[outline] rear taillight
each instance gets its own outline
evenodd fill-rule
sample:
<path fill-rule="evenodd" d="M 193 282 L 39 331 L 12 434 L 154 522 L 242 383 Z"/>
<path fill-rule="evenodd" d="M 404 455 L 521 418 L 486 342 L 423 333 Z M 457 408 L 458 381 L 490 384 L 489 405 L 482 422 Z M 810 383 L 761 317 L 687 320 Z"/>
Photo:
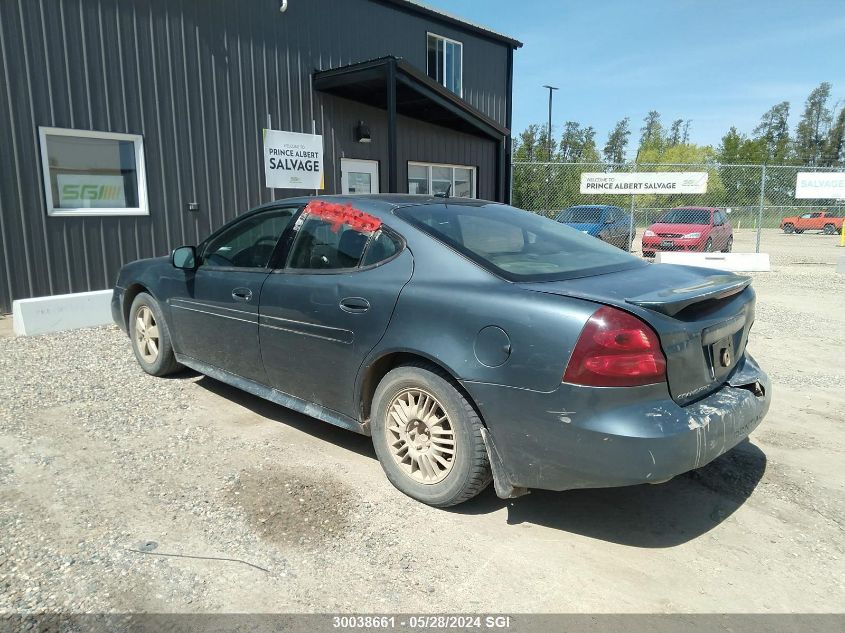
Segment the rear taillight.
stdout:
<path fill-rule="evenodd" d="M 596 311 L 590 318 L 583 329 L 570 359 L 563 378 L 564 382 L 588 386 L 611 387 L 638 386 L 666 381 L 666 361 L 655 332 L 641 320 L 622 310 L 606 306 Z"/>

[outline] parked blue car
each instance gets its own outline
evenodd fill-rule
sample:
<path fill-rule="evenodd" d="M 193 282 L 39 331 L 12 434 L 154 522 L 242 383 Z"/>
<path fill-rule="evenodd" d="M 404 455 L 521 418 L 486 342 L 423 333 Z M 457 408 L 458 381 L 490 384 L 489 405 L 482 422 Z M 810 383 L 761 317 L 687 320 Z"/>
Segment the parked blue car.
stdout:
<path fill-rule="evenodd" d="M 772 384 L 745 349 L 754 317 L 755 294 L 749 277 L 695 267 L 651 264 L 541 216 L 501 204 L 470 199 L 385 194 L 347 197 L 323 196 L 274 200 L 238 217 L 198 244 L 176 248 L 170 256 L 130 262 L 121 269 L 112 300 L 113 319 L 130 337 L 138 364 L 148 373 L 160 377 L 186 367 L 299 412 L 372 437 L 374 450 L 389 480 L 405 494 L 434 506 L 451 506 L 475 496 L 492 481 L 499 497 L 512 498 L 532 488 L 559 490 L 657 483 L 706 464 L 747 438 L 769 409 Z"/>
<path fill-rule="evenodd" d="M 566 208 L 556 217 L 557 221 L 625 250 L 630 251 L 636 232 L 632 225 L 629 213 L 617 206 L 603 205 L 580 205 Z"/>

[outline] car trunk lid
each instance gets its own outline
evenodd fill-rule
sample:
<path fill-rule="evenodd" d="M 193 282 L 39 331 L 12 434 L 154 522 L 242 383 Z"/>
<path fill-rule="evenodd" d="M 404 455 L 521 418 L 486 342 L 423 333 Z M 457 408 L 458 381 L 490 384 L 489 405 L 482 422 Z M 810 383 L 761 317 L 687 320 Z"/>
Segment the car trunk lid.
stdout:
<path fill-rule="evenodd" d="M 655 264 L 631 270 L 560 281 L 523 283 L 519 285 L 529 290 L 578 298 L 616 307 L 634 314 L 649 324 L 658 335 L 667 363 L 667 379 L 671 396 L 682 405 L 709 394 L 725 382 L 744 354 L 749 331 L 754 319 L 755 298 L 749 277 L 694 267 Z"/>

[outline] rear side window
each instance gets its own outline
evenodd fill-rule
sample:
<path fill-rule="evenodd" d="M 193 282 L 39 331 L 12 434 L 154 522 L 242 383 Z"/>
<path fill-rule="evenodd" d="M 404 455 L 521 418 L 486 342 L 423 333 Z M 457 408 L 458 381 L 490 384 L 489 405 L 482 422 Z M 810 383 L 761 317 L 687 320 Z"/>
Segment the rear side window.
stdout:
<path fill-rule="evenodd" d="M 400 208 L 394 213 L 416 227 L 457 250 L 483 267 L 507 279 L 518 281 L 538 281 L 573 278 L 647 265 L 634 256 L 556 221 L 502 204 L 463 205 L 452 202 L 447 205 L 423 205 Z"/>
<path fill-rule="evenodd" d="M 391 258 L 402 249 L 399 240 L 382 230 L 374 237 L 366 251 L 363 259 L 361 265 L 365 267 L 374 265 L 387 260 Z"/>
<path fill-rule="evenodd" d="M 360 263 L 366 246 L 370 236 L 346 225 L 339 226 L 335 223 L 318 217 L 311 217 L 306 219 L 303 225 L 299 228 L 292 248 L 287 267 L 295 269 L 311 269 L 326 270 L 356 268 Z"/>

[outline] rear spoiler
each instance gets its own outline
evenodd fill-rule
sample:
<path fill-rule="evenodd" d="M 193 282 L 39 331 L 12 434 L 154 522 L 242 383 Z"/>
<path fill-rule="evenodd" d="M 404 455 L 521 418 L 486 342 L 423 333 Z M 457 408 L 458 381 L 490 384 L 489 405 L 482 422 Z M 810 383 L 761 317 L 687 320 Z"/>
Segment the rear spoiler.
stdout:
<path fill-rule="evenodd" d="M 661 290 L 631 298 L 626 298 L 625 302 L 671 316 L 675 315 L 687 307 L 691 305 L 709 300 L 717 300 L 740 293 L 752 283 L 751 277 L 734 275 L 714 275 L 695 285 L 679 288 Z"/>

